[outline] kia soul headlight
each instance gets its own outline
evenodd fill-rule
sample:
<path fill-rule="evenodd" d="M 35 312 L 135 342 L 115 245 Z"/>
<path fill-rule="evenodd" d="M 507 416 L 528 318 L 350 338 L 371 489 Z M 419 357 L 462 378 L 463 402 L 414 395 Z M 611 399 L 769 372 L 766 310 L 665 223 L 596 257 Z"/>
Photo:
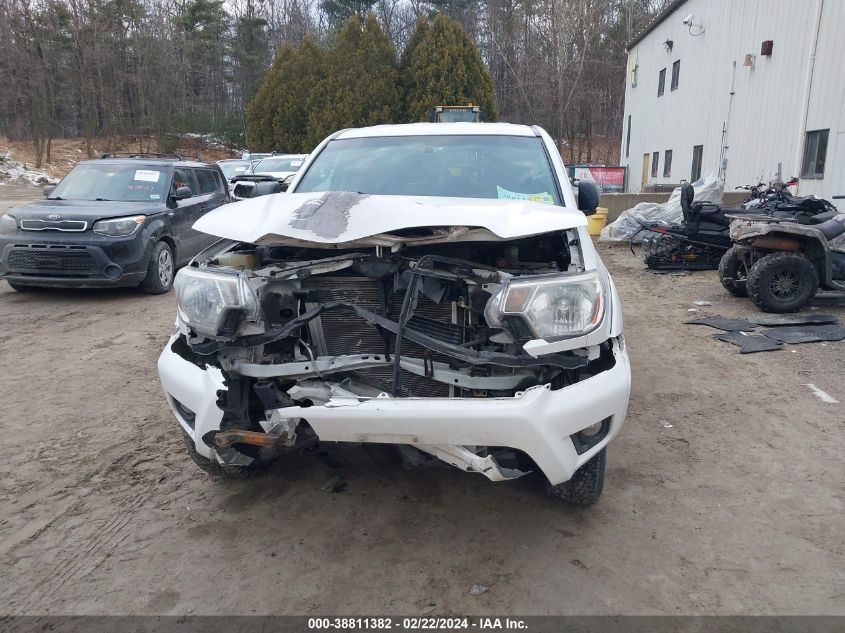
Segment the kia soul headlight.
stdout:
<path fill-rule="evenodd" d="M 92 228 L 93 232 L 103 235 L 113 237 L 123 237 L 133 235 L 144 223 L 147 217 L 143 215 L 103 220 L 96 221 Z"/>
<path fill-rule="evenodd" d="M 0 216 L 0 234 L 8 234 L 16 232 L 17 228 L 17 223 L 14 217 L 8 215 Z"/>
<path fill-rule="evenodd" d="M 605 293 L 600 276 L 596 271 L 574 275 L 545 275 L 510 278 L 489 300 L 485 309 L 485 318 L 489 326 L 507 328 L 519 339 L 538 338 L 546 339 L 567 338 L 584 335 L 596 329 L 603 319 L 605 307 Z"/>
<path fill-rule="evenodd" d="M 197 333 L 209 336 L 232 336 L 243 322 L 256 320 L 258 313 L 258 301 L 256 292 L 244 275 L 236 271 L 228 272 L 209 271 L 185 266 L 177 273 L 174 283 L 176 293 L 178 312 L 181 320 Z"/>

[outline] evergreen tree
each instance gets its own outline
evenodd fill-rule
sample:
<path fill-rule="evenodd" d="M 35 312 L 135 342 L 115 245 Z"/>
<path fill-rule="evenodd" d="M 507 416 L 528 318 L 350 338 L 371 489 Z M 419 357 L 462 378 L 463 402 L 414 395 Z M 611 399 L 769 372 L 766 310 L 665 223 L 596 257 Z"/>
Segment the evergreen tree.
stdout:
<path fill-rule="evenodd" d="M 401 114 L 403 122 L 411 122 L 415 120 L 410 117 L 410 105 L 407 98 L 412 94 L 413 82 L 413 75 L 410 69 L 411 64 L 414 57 L 414 53 L 419 44 L 427 38 L 431 29 L 429 22 L 426 18 L 420 17 L 417 21 L 414 30 L 404 48 L 400 59 L 399 68 L 399 81 L 402 103 L 402 110 Z"/>
<path fill-rule="evenodd" d="M 309 99 L 315 87 L 325 76 L 323 52 L 312 36 L 307 36 L 293 54 L 286 57 L 278 68 L 278 75 L 275 79 L 276 83 L 272 90 L 272 122 L 274 146 L 279 151 L 295 153 L 309 153 L 314 145 L 309 143 L 307 126 L 309 113 L 308 108 Z"/>
<path fill-rule="evenodd" d="M 254 96 L 261 83 L 262 77 L 266 68 L 268 57 L 267 52 L 269 44 L 267 30 L 268 23 L 264 18 L 255 16 L 251 11 L 238 19 L 235 25 L 233 39 L 230 53 L 234 62 L 232 77 L 233 82 L 237 87 L 238 96 L 246 103 Z"/>
<path fill-rule="evenodd" d="M 440 104 L 452 105 L 477 104 L 490 122 L 497 119 L 497 115 L 493 98 L 493 84 L 475 45 L 458 24 L 443 14 L 438 14 L 429 27 L 420 21 L 408 44 L 415 44 L 410 52 L 403 55 L 401 83 L 405 91 L 406 116 L 409 121 L 426 120 L 428 111 Z"/>
<path fill-rule="evenodd" d="M 370 12 L 362 26 L 356 15 L 348 19 L 325 58 L 326 77 L 317 84 L 308 102 L 308 142 L 312 147 L 329 134 L 339 129 L 393 122 L 397 120 L 401 106 L 395 50 L 381 29 L 375 16 Z"/>
<path fill-rule="evenodd" d="M 258 90 L 246 109 L 246 139 L 249 151 L 275 151 L 274 119 L 276 118 L 277 109 L 274 102 L 277 97 L 277 88 L 281 83 L 282 69 L 291 64 L 291 60 L 295 55 L 295 50 L 289 45 L 285 45 L 279 49 L 273 62 L 265 77 L 264 82 Z"/>
<path fill-rule="evenodd" d="M 320 7 L 326 16 L 330 25 L 335 28 L 340 28 L 351 16 L 356 16 L 360 19 L 365 19 L 365 17 L 376 3 L 376 0 L 320 0 Z"/>

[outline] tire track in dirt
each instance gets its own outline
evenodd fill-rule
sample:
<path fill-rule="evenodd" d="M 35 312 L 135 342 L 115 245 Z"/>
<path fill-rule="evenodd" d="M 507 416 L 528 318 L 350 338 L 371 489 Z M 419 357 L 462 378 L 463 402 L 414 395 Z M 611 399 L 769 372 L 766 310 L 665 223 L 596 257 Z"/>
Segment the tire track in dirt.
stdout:
<path fill-rule="evenodd" d="M 42 574 L 39 580 L 28 586 L 28 593 L 19 601 L 14 599 L 16 594 L 10 596 L 9 605 L 14 604 L 14 610 L 23 613 L 33 613 L 38 611 L 45 598 L 53 596 L 71 581 L 85 576 L 92 572 L 105 562 L 112 552 L 120 548 L 131 535 L 130 531 L 126 530 L 137 514 L 150 500 L 152 496 L 148 482 L 142 482 L 147 491 L 138 494 L 136 489 L 131 490 L 117 503 L 113 514 L 96 520 L 85 521 L 62 540 L 64 544 L 59 551 L 59 561 Z M 34 535 L 35 540 L 44 531 Z"/>

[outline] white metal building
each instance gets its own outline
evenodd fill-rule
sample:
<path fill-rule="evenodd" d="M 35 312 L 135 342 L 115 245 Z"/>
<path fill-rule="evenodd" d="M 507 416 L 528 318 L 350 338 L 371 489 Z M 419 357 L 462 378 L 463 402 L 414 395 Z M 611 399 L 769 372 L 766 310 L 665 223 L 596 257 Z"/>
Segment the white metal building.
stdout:
<path fill-rule="evenodd" d="M 829 198 L 845 194 L 845 0 L 674 0 L 628 47 L 625 108 L 620 163 L 628 167 L 628 191 L 638 192 L 649 186 L 674 184 L 710 173 L 724 178 L 726 191 L 739 185 L 800 176 L 799 193 Z M 840 208 L 845 208 L 845 200 L 834 200 Z"/>

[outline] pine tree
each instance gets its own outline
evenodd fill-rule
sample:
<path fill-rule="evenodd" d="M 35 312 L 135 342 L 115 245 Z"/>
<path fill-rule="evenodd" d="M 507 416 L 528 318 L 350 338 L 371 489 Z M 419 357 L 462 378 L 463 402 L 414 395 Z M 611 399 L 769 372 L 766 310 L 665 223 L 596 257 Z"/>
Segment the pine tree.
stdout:
<path fill-rule="evenodd" d="M 320 0 L 320 7 L 326 16 L 330 25 L 335 28 L 340 27 L 352 16 L 356 16 L 360 19 L 365 19 L 365 17 L 376 3 L 376 0 Z"/>
<path fill-rule="evenodd" d="M 285 45 L 279 49 L 273 62 L 265 77 L 264 82 L 246 108 L 246 132 L 248 148 L 252 151 L 273 151 L 275 143 L 274 121 L 277 113 L 276 101 L 277 97 L 277 88 L 282 80 L 282 69 L 290 64 L 295 52 L 291 46 Z"/>
<path fill-rule="evenodd" d="M 497 119 L 497 115 L 493 98 L 493 84 L 475 45 L 458 24 L 443 14 L 438 14 L 430 26 L 420 21 L 409 41 L 409 46 L 413 45 L 411 51 L 403 54 L 402 75 L 400 80 L 404 90 L 404 99 L 407 120 L 412 121 L 426 120 L 428 111 L 440 104 L 452 105 L 477 104 L 490 122 Z"/>
<path fill-rule="evenodd" d="M 331 48 L 326 54 L 326 77 L 317 84 L 309 100 L 308 139 L 311 146 L 315 145 L 329 134 L 339 129 L 395 122 L 398 118 L 401 104 L 395 50 L 381 29 L 375 16 L 369 13 L 362 27 L 360 20 L 354 15 L 347 20 Z"/>
<path fill-rule="evenodd" d="M 307 36 L 300 45 L 280 66 L 271 98 L 273 111 L 272 118 L 273 136 L 275 147 L 278 151 L 297 153 L 309 153 L 314 147 L 309 142 L 307 131 L 309 99 L 315 87 L 325 76 L 323 52 L 312 36 Z"/>
<path fill-rule="evenodd" d="M 400 59 L 399 68 L 399 81 L 402 103 L 402 118 L 403 122 L 412 122 L 416 119 L 411 118 L 410 113 L 410 105 L 408 99 L 412 93 L 413 85 L 413 75 L 410 69 L 412 61 L 415 59 L 414 54 L 419 44 L 428 37 L 431 29 L 429 22 L 426 18 L 420 17 L 417 21 L 414 30 L 404 48 Z"/>

